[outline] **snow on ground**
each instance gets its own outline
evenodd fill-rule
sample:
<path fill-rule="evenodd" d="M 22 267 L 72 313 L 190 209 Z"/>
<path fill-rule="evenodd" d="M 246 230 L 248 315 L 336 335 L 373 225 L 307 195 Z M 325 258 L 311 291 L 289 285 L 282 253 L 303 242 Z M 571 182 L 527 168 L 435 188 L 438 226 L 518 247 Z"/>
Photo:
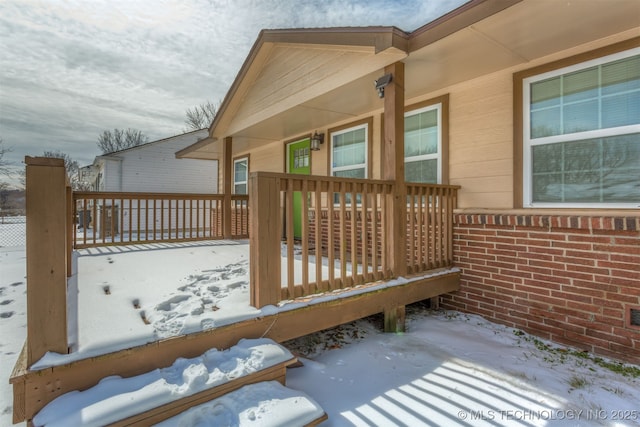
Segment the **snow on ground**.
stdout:
<path fill-rule="evenodd" d="M 25 340 L 27 319 L 26 314 L 26 258 L 24 245 L 20 247 L 0 247 L 0 426 L 10 426 L 12 421 L 13 396 L 12 388 L 9 384 L 9 378 Z"/>
<path fill-rule="evenodd" d="M 489 322 L 478 316 L 444 311 L 431 311 L 418 304 L 408 307 L 407 334 L 388 334 L 380 332 L 383 318 L 377 316 L 284 344 L 295 352 L 296 348 L 310 357 L 301 359 L 305 365 L 303 369 L 290 369 L 287 375 L 287 386 L 304 391 L 314 398 L 330 414 L 326 426 L 448 425 L 521 425 L 525 426 L 582 425 L 640 425 L 640 368 L 627 365 L 636 377 L 622 375 L 603 368 L 581 354 L 575 355 L 519 331 Z"/>
<path fill-rule="evenodd" d="M 374 317 L 286 343 L 292 351 L 302 356 L 304 367 L 288 370 L 287 386 L 304 392 L 320 404 L 329 416 L 326 426 L 417 425 L 640 425 L 640 368 L 608 362 L 570 349 L 560 348 L 518 331 L 488 322 L 479 317 L 452 312 L 434 312 L 417 305 L 408 312 L 408 332 L 404 334 L 385 334 L 380 332 L 380 317 Z M 107 248 L 89 250 L 79 258 L 79 280 L 80 348 L 87 352 L 103 348 L 98 337 L 119 326 L 122 346 L 168 331 L 172 333 L 190 331 L 253 315 L 248 304 L 248 266 L 246 252 L 243 258 L 236 242 L 204 243 L 139 247 L 133 249 Z M 8 379 L 26 335 L 25 248 L 0 248 L 0 255 L 0 412 L 0 426 L 11 425 L 12 392 Z M 204 407 L 198 413 L 203 414 L 216 408 Z M 615 372 L 625 369 L 636 377 Z"/>

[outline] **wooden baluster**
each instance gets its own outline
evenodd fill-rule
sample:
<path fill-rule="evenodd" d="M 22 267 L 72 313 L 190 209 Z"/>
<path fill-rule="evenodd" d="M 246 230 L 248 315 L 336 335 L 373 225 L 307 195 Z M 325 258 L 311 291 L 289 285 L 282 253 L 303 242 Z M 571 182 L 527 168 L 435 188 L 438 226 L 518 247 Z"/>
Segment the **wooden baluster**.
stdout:
<path fill-rule="evenodd" d="M 335 248 L 334 235 L 335 231 L 334 226 L 334 182 L 329 180 L 327 191 L 327 221 L 328 233 L 327 238 L 328 272 L 329 290 L 336 289 L 335 270 Z"/>

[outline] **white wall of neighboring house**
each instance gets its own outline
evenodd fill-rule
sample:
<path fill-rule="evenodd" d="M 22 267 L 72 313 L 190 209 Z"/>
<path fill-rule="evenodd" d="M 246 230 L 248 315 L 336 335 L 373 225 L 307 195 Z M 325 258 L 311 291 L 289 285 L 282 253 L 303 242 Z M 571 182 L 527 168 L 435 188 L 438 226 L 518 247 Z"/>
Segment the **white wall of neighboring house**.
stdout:
<path fill-rule="evenodd" d="M 94 191 L 115 192 L 199 194 L 218 194 L 218 160 L 177 159 L 174 153 L 208 136 L 208 130 L 204 129 L 155 141 L 128 149 L 96 157 L 94 164 L 83 169 L 84 182 Z M 151 205 L 132 202 L 131 207 L 128 200 L 108 199 L 97 202 L 98 206 L 79 207 L 90 211 L 89 226 L 102 236 L 101 227 L 116 234 L 137 234 L 143 238 L 159 238 L 148 235 L 159 230 L 171 230 L 175 233 L 182 233 L 181 227 L 190 227 L 195 223 L 199 227 L 209 227 L 211 218 L 200 211 L 195 212 L 187 211 L 183 202 L 169 199 L 150 203 Z M 114 229 L 110 218 L 114 215 L 117 222 Z M 110 209 L 115 200 L 115 209 Z M 151 214 L 147 209 L 151 206 Z"/>
<path fill-rule="evenodd" d="M 100 165 L 100 181 L 99 190 L 104 191 L 180 193 L 218 193 L 218 162 L 210 160 L 184 159 L 176 159 L 175 153 L 207 136 L 208 131 L 203 129 L 197 131 L 186 133 L 117 152 L 97 157 L 94 163 Z"/>

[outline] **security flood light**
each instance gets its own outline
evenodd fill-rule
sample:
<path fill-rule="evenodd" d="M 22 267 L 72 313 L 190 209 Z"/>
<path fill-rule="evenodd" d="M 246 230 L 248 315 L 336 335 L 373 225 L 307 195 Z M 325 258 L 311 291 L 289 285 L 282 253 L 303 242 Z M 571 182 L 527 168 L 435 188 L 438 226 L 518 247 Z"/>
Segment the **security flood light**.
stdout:
<path fill-rule="evenodd" d="M 384 98 L 384 88 L 390 83 L 392 79 L 392 75 L 391 74 L 387 74 L 375 80 L 375 87 L 378 92 L 379 99 L 380 98 Z"/>

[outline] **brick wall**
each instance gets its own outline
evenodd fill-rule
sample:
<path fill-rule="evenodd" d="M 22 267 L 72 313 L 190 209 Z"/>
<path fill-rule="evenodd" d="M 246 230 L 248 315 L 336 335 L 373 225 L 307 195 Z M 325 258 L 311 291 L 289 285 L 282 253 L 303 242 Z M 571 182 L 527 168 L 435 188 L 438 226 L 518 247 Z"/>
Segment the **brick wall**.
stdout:
<path fill-rule="evenodd" d="M 419 222 L 415 214 L 412 228 L 410 224 L 410 214 L 407 214 L 407 266 L 410 273 L 419 272 L 434 268 L 447 267 L 452 264 L 447 248 L 447 241 L 441 236 L 447 226 L 445 219 L 436 224 L 428 225 L 423 222 Z M 353 220 L 351 210 L 344 211 L 345 240 L 340 236 L 341 212 L 338 210 L 333 212 L 333 242 L 335 256 L 339 256 L 341 242 L 345 244 L 345 250 L 350 258 L 352 249 L 351 229 L 355 227 L 356 256 L 361 259 L 363 239 L 366 245 L 369 258 L 371 260 L 374 244 L 373 240 L 376 235 L 376 245 L 375 252 L 378 258 L 378 263 L 382 262 L 383 253 L 382 236 L 384 232 L 383 227 L 382 213 L 379 209 L 376 213 L 377 229 L 373 230 L 373 211 L 367 211 L 364 217 L 366 227 L 363 227 L 363 215 L 362 211 L 357 211 Z M 329 240 L 329 211 L 322 209 L 320 213 L 320 219 L 316 221 L 316 214 L 314 210 L 309 210 L 309 241 L 310 247 L 327 257 Z M 321 239 L 318 247 L 315 241 L 316 226 L 320 226 Z M 426 237 L 430 233 L 436 233 L 440 238 L 430 239 Z"/>
<path fill-rule="evenodd" d="M 356 228 L 356 252 L 359 258 L 361 256 L 362 238 L 366 239 L 365 243 L 369 248 L 373 248 L 373 235 L 377 232 L 377 246 L 376 250 L 379 260 L 382 256 L 382 248 L 381 244 L 382 224 L 381 212 L 377 211 L 376 216 L 378 225 L 377 230 L 373 231 L 373 223 L 372 212 L 366 212 L 366 218 L 367 228 L 365 233 L 362 226 L 362 212 L 358 211 L 356 213 L 355 221 L 352 221 L 352 215 L 351 211 L 346 211 L 344 217 L 345 235 L 349 237 L 344 240 L 347 254 L 351 254 L 352 241 L 350 237 L 353 223 Z M 329 239 L 329 215 L 328 211 L 324 209 L 320 211 L 320 221 L 315 220 L 315 210 L 309 210 L 309 243 L 311 247 L 316 248 L 315 235 L 316 226 L 320 224 L 321 230 L 321 252 L 325 257 L 327 254 Z M 334 229 L 333 238 L 334 251 L 338 254 L 342 240 L 340 233 L 341 219 L 341 211 L 333 211 L 333 225 Z"/>
<path fill-rule="evenodd" d="M 454 220 L 454 262 L 462 271 L 460 291 L 440 297 L 442 307 L 478 314 L 492 320 L 560 343 L 569 345 L 598 354 L 640 364 L 640 326 L 634 326 L 640 310 L 640 217 L 525 215 L 483 214 L 456 214 Z"/>

